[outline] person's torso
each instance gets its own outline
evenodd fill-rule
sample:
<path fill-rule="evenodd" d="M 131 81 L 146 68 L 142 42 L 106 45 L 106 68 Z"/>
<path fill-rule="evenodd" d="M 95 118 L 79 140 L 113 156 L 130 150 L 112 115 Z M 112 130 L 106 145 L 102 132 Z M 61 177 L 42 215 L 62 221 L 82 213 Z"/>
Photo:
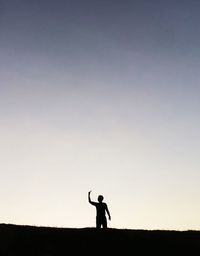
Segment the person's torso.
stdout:
<path fill-rule="evenodd" d="M 106 205 L 105 203 L 98 203 L 96 206 L 97 213 L 97 217 L 105 217 Z"/>

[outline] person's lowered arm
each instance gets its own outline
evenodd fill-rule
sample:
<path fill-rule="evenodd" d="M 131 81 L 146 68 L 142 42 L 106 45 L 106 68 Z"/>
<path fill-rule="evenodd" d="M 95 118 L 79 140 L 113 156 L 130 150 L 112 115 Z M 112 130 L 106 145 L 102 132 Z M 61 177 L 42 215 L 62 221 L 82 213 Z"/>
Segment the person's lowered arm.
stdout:
<path fill-rule="evenodd" d="M 109 219 L 110 220 L 111 220 L 111 216 L 107 206 L 107 204 L 105 209 L 108 215 Z"/>

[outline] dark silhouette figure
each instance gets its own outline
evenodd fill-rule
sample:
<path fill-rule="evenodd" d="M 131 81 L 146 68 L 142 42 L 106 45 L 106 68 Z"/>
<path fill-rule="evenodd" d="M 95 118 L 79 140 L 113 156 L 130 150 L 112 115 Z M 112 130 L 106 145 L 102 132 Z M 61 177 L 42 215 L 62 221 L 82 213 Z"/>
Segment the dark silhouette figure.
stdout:
<path fill-rule="evenodd" d="M 96 228 L 99 229 L 101 228 L 101 225 L 104 229 L 107 228 L 107 223 L 106 212 L 110 221 L 111 219 L 110 213 L 109 211 L 106 203 L 103 202 L 104 197 L 101 195 L 98 196 L 98 202 L 93 202 L 90 197 L 91 191 L 89 191 L 88 194 L 88 199 L 89 203 L 95 206 L 96 208 Z"/>

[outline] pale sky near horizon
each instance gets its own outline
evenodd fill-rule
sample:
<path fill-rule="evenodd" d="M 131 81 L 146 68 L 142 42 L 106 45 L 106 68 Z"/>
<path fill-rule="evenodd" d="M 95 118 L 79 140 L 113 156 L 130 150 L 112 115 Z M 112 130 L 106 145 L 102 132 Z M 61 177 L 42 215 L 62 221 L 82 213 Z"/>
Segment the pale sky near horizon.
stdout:
<path fill-rule="evenodd" d="M 0 0 L 0 186 L 0 223 L 11 223 L 27 225 L 70 227 L 95 227 L 95 208 L 87 203 L 87 192 L 92 189 L 91 198 L 96 201 L 98 194 L 103 194 L 112 216 L 112 221 L 108 223 L 109 227 L 135 229 L 174 229 L 179 230 L 200 229 L 200 138 L 199 134 L 200 126 L 200 71 L 200 0 L 16 0 Z"/>

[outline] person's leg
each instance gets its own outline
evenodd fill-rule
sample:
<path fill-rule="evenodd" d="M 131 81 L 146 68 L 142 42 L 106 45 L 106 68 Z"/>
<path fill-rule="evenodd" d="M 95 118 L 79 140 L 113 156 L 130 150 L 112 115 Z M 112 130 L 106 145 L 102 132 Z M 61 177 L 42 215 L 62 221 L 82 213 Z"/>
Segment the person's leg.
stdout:
<path fill-rule="evenodd" d="M 101 228 L 101 221 L 97 216 L 96 218 L 96 228 L 99 229 Z"/>
<path fill-rule="evenodd" d="M 103 219 L 102 224 L 104 229 L 108 228 L 107 227 L 107 221 L 106 217 L 104 218 Z"/>

